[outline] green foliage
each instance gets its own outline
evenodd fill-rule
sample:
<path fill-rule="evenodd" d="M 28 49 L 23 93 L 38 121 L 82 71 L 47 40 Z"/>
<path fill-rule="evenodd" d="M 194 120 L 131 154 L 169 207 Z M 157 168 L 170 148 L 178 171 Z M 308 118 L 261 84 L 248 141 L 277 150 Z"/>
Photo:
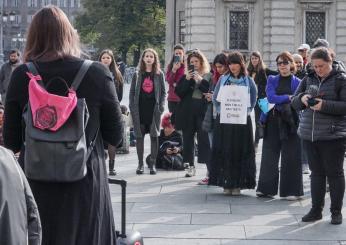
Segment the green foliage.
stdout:
<path fill-rule="evenodd" d="M 165 0 L 84 0 L 83 4 L 85 11 L 76 18 L 76 27 L 81 37 L 82 42 L 87 45 L 92 46 L 100 50 L 106 48 L 112 48 L 122 55 L 125 59 L 130 50 L 134 50 L 134 58 L 136 52 L 140 52 L 147 47 L 155 47 L 159 53 L 162 53 L 165 34 Z M 133 59 L 134 64 L 136 63 L 138 58 Z"/>

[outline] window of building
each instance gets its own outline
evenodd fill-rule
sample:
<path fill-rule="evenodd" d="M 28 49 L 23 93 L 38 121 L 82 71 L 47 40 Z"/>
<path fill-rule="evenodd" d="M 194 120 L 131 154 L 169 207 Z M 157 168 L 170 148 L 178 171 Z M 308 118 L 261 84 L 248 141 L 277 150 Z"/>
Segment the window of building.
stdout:
<path fill-rule="evenodd" d="M 32 20 L 34 15 L 32 15 L 28 14 L 27 17 L 27 23 L 30 24 Z"/>
<path fill-rule="evenodd" d="M 230 11 L 229 28 L 229 49 L 246 50 L 250 49 L 249 48 L 249 11 Z"/>
<path fill-rule="evenodd" d="M 51 0 L 41 0 L 41 5 L 44 6 L 51 4 Z"/>
<path fill-rule="evenodd" d="M 315 41 L 319 38 L 326 38 L 326 16 L 325 12 L 318 12 L 306 11 L 305 14 L 305 42 L 311 46 L 312 46 Z"/>
<path fill-rule="evenodd" d="M 184 44 L 185 42 L 185 35 L 186 31 L 185 26 L 185 12 L 183 11 L 179 11 L 179 43 Z"/>
<path fill-rule="evenodd" d="M 81 1 L 79 0 L 74 0 L 76 1 L 76 5 L 78 8 L 81 7 Z"/>
<path fill-rule="evenodd" d="M 12 0 L 12 6 L 14 7 L 18 7 L 18 0 Z"/>
<path fill-rule="evenodd" d="M 37 7 L 38 5 L 38 0 L 28 0 L 28 7 Z"/>
<path fill-rule="evenodd" d="M 75 7 L 75 0 L 70 0 L 70 3 L 71 7 Z"/>

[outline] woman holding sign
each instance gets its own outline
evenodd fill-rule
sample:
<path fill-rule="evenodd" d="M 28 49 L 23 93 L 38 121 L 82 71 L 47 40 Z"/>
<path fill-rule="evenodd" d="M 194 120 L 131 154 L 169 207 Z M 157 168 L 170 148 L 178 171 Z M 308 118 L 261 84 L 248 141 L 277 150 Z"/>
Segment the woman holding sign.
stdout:
<path fill-rule="evenodd" d="M 301 158 L 300 140 L 297 134 L 298 118 L 297 112 L 293 110 L 290 104 L 292 96 L 301 81 L 293 75 L 296 68 L 292 55 L 287 51 L 280 54 L 276 59 L 279 75 L 275 76 L 269 76 L 266 91 L 269 104 L 275 104 L 274 108 L 267 113 L 265 133 L 263 140 L 263 144 L 261 166 L 258 186 L 256 194 L 260 197 L 270 197 L 275 196 L 278 192 L 279 178 L 280 176 L 280 197 L 287 200 L 296 200 L 303 196 L 302 169 Z M 281 156 L 281 163 L 279 172 L 279 160 Z"/>
<path fill-rule="evenodd" d="M 209 177 L 209 185 L 216 185 L 224 188 L 224 193 L 230 195 L 240 195 L 241 189 L 253 189 L 256 184 L 255 179 L 256 175 L 255 152 L 253 140 L 253 132 L 250 114 L 256 104 L 257 92 L 256 86 L 252 78 L 247 75 L 247 72 L 242 54 L 238 52 L 229 54 L 228 59 L 230 73 L 222 76 L 216 86 L 213 96 L 213 102 L 217 113 L 217 117 L 215 121 L 211 166 Z"/>

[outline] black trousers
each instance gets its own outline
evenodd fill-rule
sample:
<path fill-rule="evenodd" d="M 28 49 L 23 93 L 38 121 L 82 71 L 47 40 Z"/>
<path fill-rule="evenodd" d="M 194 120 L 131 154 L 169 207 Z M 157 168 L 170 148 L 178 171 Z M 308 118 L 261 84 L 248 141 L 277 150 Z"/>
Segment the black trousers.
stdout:
<path fill-rule="evenodd" d="M 259 131 L 258 126 L 259 121 L 261 113 L 261 109 L 259 107 L 257 102 L 254 108 L 255 118 L 255 144 L 258 144 L 260 139 Z"/>
<path fill-rule="evenodd" d="M 192 123 L 188 129 L 182 129 L 183 135 L 183 159 L 185 163 L 189 163 L 190 166 L 194 166 L 194 163 L 195 135 L 197 132 L 198 152 L 198 163 L 206 163 L 209 172 L 209 167 L 211 152 L 209 140 L 208 133 L 203 130 L 201 126 L 203 118 L 196 115 L 194 115 Z"/>
<path fill-rule="evenodd" d="M 168 108 L 170 113 L 172 114 L 171 118 L 171 122 L 174 126 L 175 123 L 176 109 L 179 102 L 169 101 L 168 102 Z"/>
<path fill-rule="evenodd" d="M 326 178 L 328 178 L 331 202 L 331 211 L 341 211 L 343 204 L 343 200 L 345 189 L 345 180 L 343 166 L 345 150 L 345 139 L 339 139 L 335 140 L 321 141 L 312 142 L 304 140 L 304 144 L 306 151 L 311 172 L 311 190 L 312 206 L 313 208 L 322 209 L 324 206 L 324 201 L 326 190 Z"/>
<path fill-rule="evenodd" d="M 278 184 L 281 197 L 294 196 L 303 196 L 303 187 L 302 166 L 301 161 L 300 140 L 297 134 L 290 134 L 286 140 L 281 140 L 280 138 L 278 117 L 274 116 L 273 113 L 269 113 L 266 125 L 266 132 L 263 141 L 262 157 L 261 162 L 259 180 L 257 190 L 258 191 L 268 195 L 276 195 L 278 192 Z M 281 156 L 281 166 L 279 171 L 279 164 L 280 154 Z M 279 182 L 279 176 L 280 178 L 280 185 Z"/>

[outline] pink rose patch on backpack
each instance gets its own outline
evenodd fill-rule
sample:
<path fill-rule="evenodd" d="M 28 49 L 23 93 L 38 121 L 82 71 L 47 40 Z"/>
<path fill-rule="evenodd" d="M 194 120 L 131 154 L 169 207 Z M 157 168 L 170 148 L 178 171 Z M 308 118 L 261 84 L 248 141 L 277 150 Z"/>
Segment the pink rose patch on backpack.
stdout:
<path fill-rule="evenodd" d="M 142 86 L 142 88 L 144 92 L 149 94 L 153 92 L 154 86 L 153 82 L 150 77 L 148 77 L 144 79 Z"/>

